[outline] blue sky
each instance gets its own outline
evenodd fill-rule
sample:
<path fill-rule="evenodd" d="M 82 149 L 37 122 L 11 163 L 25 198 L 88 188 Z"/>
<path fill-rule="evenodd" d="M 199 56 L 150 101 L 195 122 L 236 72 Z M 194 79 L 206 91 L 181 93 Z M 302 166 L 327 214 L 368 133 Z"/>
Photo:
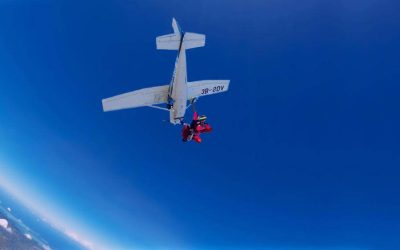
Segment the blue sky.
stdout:
<path fill-rule="evenodd" d="M 230 247 L 247 248 L 275 248 L 290 247 L 388 249 L 400 246 L 398 236 L 400 221 L 399 134 L 400 24 L 395 1 L 321 1 L 317 0 L 297 1 L 124 1 L 20 1 L 0 1 L 0 163 L 3 182 L 28 203 L 67 229 L 73 229 L 96 245 L 108 248 L 159 247 L 210 248 Z M 171 33 L 171 17 L 176 18 L 184 30 L 206 34 L 206 47 L 188 51 L 188 80 L 231 79 L 229 93 L 201 99 L 198 105 L 199 112 L 207 114 L 214 129 L 213 133 L 204 136 L 202 145 L 180 142 L 180 129 L 161 121 L 168 117 L 164 112 L 145 108 L 103 114 L 101 107 L 102 98 L 144 87 L 170 83 L 176 53 L 155 50 L 155 36 Z"/>

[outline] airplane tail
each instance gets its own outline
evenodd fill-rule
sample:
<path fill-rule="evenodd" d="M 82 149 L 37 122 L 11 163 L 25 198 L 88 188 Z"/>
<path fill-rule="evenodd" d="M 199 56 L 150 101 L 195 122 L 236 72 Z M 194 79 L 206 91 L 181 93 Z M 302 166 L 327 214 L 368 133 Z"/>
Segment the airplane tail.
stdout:
<path fill-rule="evenodd" d="M 156 41 L 157 49 L 162 50 L 179 50 L 181 45 L 186 49 L 196 48 L 205 46 L 205 35 L 201 34 L 186 32 L 182 32 L 175 19 L 173 17 L 172 25 L 174 33 L 156 37 Z M 182 38 L 183 36 L 183 41 Z M 181 42 L 182 39 L 182 43 Z"/>

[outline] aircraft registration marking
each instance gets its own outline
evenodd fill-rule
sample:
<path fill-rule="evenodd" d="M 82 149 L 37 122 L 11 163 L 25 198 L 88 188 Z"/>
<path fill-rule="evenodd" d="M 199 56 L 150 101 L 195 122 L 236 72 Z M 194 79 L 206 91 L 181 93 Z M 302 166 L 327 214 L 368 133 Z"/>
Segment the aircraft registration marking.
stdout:
<path fill-rule="evenodd" d="M 223 91 L 225 86 L 223 85 L 218 85 L 220 86 L 215 86 L 212 88 L 206 88 L 202 89 L 201 95 L 205 95 L 209 93 L 216 93 L 222 91 Z"/>

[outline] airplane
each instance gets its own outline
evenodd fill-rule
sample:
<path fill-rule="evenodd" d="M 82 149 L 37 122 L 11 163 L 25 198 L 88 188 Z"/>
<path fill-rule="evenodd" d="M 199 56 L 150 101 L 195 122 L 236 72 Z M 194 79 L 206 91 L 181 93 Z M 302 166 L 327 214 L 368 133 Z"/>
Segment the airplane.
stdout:
<path fill-rule="evenodd" d="M 172 23 L 173 33 L 156 37 L 156 46 L 158 50 L 177 50 L 178 54 L 175 62 L 175 66 L 171 81 L 169 85 L 165 85 L 141 89 L 108 98 L 102 100 L 103 112 L 142 107 L 150 107 L 158 109 L 169 111 L 169 122 L 174 125 L 183 124 L 185 113 L 188 107 L 200 97 L 208 95 L 226 92 L 229 87 L 230 80 L 209 80 L 193 81 L 189 82 L 187 79 L 186 54 L 186 50 L 205 46 L 205 35 L 201 34 L 187 32 L 183 32 L 178 25 L 177 21 L 173 18 Z M 166 107 L 159 106 L 166 104 Z"/>

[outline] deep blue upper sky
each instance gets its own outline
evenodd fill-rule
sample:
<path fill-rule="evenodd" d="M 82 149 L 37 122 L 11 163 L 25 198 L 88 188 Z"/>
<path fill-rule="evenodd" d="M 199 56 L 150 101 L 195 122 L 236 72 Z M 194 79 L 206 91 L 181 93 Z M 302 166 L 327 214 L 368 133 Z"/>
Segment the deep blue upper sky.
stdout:
<path fill-rule="evenodd" d="M 400 22 L 397 2 L 388 0 L 323 1 L 319 0 L 223 1 L 135 1 L 15 0 L 0 2 L 0 171 L 13 173 L 13 177 L 2 176 L 18 184 L 19 189 L 33 192 L 44 204 L 37 204 L 69 226 L 80 225 L 78 229 L 97 245 L 110 247 L 182 247 L 187 248 L 216 247 L 271 248 L 294 247 L 384 249 L 400 249 L 400 169 L 400 98 Z M 199 113 L 206 113 L 215 130 L 199 145 L 180 142 L 180 129 L 162 121 L 168 117 L 168 113 L 146 108 L 107 113 L 102 112 L 100 99 L 140 88 L 170 83 L 176 52 L 155 50 L 155 36 L 172 33 L 171 18 L 176 18 L 184 30 L 206 34 L 206 47 L 188 51 L 188 80 L 231 79 L 230 92 L 201 99 L 198 104 Z"/>

